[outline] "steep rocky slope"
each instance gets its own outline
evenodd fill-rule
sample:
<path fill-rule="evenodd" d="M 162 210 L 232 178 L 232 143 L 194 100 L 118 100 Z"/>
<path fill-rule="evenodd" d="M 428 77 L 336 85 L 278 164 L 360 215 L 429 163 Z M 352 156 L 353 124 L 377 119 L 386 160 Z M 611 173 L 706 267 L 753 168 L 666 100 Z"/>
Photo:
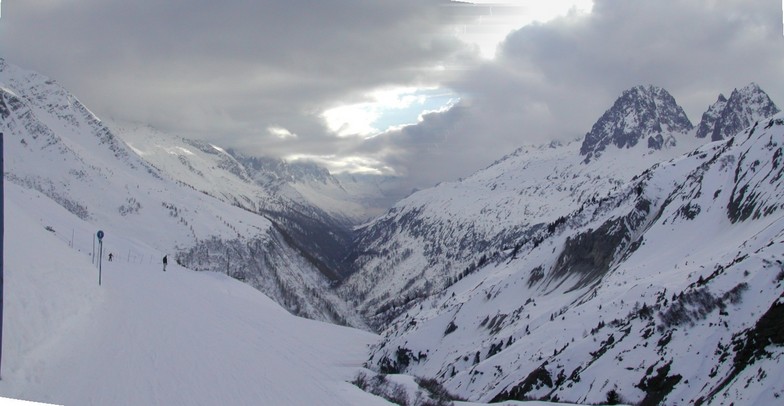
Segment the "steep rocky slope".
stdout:
<path fill-rule="evenodd" d="M 412 305 L 384 331 L 385 340 L 374 351 L 368 364 L 379 371 L 437 378 L 451 392 L 471 400 L 544 399 L 583 403 L 601 403 L 611 398 L 639 404 L 777 404 L 784 393 L 784 381 L 780 373 L 784 359 L 784 331 L 780 322 L 784 301 L 784 217 L 781 210 L 784 199 L 784 114 L 760 121 L 730 139 L 706 145 L 682 157 L 656 165 L 602 197 L 586 202 L 560 219 L 519 239 L 514 249 L 502 249 L 470 273 L 462 274 L 440 293 Z"/>
<path fill-rule="evenodd" d="M 341 285 L 341 294 L 355 303 L 376 329 L 384 329 L 389 322 L 420 300 L 440 291 L 454 280 L 470 273 L 504 251 L 520 249 L 521 241 L 536 239 L 539 231 L 560 226 L 571 212 L 606 197 L 654 164 L 682 155 L 705 143 L 704 139 L 696 138 L 691 124 L 670 94 L 656 86 L 639 86 L 624 92 L 596 122 L 582 140 L 569 143 L 523 147 L 464 180 L 443 183 L 433 188 L 421 191 L 401 201 L 386 214 L 359 230 L 359 239 L 353 259 L 357 272 Z M 755 110 L 760 104 L 750 104 L 737 111 L 752 111 L 758 116 L 765 112 Z"/>

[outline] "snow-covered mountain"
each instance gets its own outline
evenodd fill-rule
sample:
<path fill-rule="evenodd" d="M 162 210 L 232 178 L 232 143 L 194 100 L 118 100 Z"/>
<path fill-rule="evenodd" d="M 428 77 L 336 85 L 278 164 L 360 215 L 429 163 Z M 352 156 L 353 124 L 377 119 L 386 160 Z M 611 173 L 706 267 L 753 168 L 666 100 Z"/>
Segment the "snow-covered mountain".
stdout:
<path fill-rule="evenodd" d="M 709 136 L 712 141 L 726 139 L 736 134 L 760 119 L 772 116 L 780 111 L 765 92 L 755 83 L 751 83 L 740 89 L 734 89 L 729 99 L 720 94 L 717 101 L 712 105 L 708 109 L 703 115 L 696 134 L 697 138 L 705 138 Z"/>
<path fill-rule="evenodd" d="M 541 229 L 559 222 L 576 208 L 603 198 L 650 166 L 692 150 L 705 141 L 693 137 L 692 125 L 669 94 L 661 88 L 639 86 L 624 92 L 596 123 L 583 140 L 562 145 L 558 143 L 542 146 L 526 146 L 462 181 L 443 183 L 433 188 L 418 192 L 396 204 L 389 212 L 360 230 L 354 263 L 358 271 L 341 286 L 343 296 L 354 301 L 375 327 L 381 329 L 415 300 L 441 290 L 455 278 L 470 272 L 501 251 L 515 248 L 523 240 L 531 238 Z"/>
<path fill-rule="evenodd" d="M 245 280 L 296 314 L 321 320 L 363 326 L 362 319 L 330 290 L 331 281 L 323 275 L 318 263 L 303 253 L 281 227 L 263 216 L 222 201 L 218 193 L 205 194 L 193 187 L 172 179 L 173 168 L 160 168 L 141 158 L 81 103 L 57 83 L 39 74 L 18 68 L 0 59 L 0 129 L 4 134 L 6 148 L 5 179 L 20 186 L 39 191 L 82 219 L 105 231 L 107 236 L 120 235 L 143 242 L 194 269 L 220 271 Z M 204 155 L 214 152 L 214 157 L 204 158 L 224 171 L 202 171 L 200 176 L 191 176 L 189 180 L 202 179 L 205 185 L 227 184 L 243 175 L 231 157 L 207 145 L 192 143 L 187 147 Z M 161 257 L 113 244 L 108 236 L 105 248 L 116 256 L 129 262 L 138 260 L 161 262 Z M 86 253 L 93 242 L 93 233 L 72 236 L 74 246 Z M 70 230 L 56 230 L 65 234 Z"/>
<path fill-rule="evenodd" d="M 345 261 L 353 244 L 353 227 L 388 209 L 394 196 L 394 190 L 379 188 L 377 177 L 334 176 L 321 166 L 307 162 L 288 162 L 276 158 L 249 156 L 238 151 L 227 149 L 205 142 L 188 139 L 159 131 L 149 126 L 111 122 L 110 127 L 144 159 L 181 183 L 231 204 L 264 215 L 285 235 L 288 242 L 309 258 L 328 279 L 335 282 L 345 278 L 350 270 Z"/>
<path fill-rule="evenodd" d="M 781 211 L 784 198 L 784 114 L 760 121 L 728 140 L 708 144 L 684 156 L 656 165 L 627 181 L 616 184 L 595 182 L 599 195 L 585 195 L 579 185 L 590 179 L 580 179 L 571 189 L 561 171 L 534 173 L 535 163 L 547 168 L 546 150 L 537 152 L 523 175 L 548 177 L 550 184 L 538 204 L 513 213 L 510 217 L 544 221 L 504 240 L 485 240 L 482 259 L 456 275 L 446 265 L 438 268 L 449 281 L 425 299 L 401 304 L 403 313 L 385 329 L 383 342 L 374 349 L 368 364 L 382 373 L 402 373 L 439 379 L 449 391 L 470 400 L 545 399 L 595 404 L 610 400 L 641 404 L 778 404 L 783 393 L 784 332 L 781 321 L 784 300 L 784 218 Z M 427 257 L 422 253 L 444 243 L 442 229 L 460 230 L 482 241 L 486 229 L 504 224 L 499 212 L 475 210 L 468 202 L 483 201 L 476 192 L 493 193 L 478 180 L 502 182 L 502 167 L 526 152 L 520 152 L 460 183 L 440 187 L 444 197 L 433 201 L 435 194 L 413 196 L 380 221 L 400 220 L 388 225 L 405 237 L 385 237 L 396 250 L 441 264 L 446 257 L 456 264 L 458 256 Z M 462 194 L 460 209 L 484 220 L 436 227 L 432 206 Z M 431 235 L 433 246 L 420 248 L 409 229 Z M 517 183 L 520 192 L 535 197 L 522 181 Z M 429 195 L 431 202 L 413 203 Z M 609 158 L 606 150 L 600 161 Z"/>
<path fill-rule="evenodd" d="M 584 156 L 586 162 L 601 155 L 608 145 L 613 145 L 618 148 L 630 148 L 644 141 L 649 149 L 657 150 L 675 145 L 677 141 L 676 135 L 685 133 L 691 130 L 693 126 L 682 109 L 667 91 L 659 87 L 650 86 L 637 86 L 624 92 L 593 126 L 590 132 L 586 134 L 580 149 L 580 154 Z"/>

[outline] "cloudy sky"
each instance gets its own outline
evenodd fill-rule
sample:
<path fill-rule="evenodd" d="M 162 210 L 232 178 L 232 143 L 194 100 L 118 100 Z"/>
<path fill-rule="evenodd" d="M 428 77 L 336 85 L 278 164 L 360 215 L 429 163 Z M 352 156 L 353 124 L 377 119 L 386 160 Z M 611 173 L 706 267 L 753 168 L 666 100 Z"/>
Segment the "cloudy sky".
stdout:
<path fill-rule="evenodd" d="M 668 89 L 695 123 L 718 95 L 755 81 L 780 105 L 784 107 L 784 35 L 781 0 L 531 0 L 461 3 L 439 0 L 133 0 L 5 0 L 0 17 L 0 55 L 11 63 L 41 72 L 63 84 L 101 117 L 149 124 L 164 131 L 205 140 L 255 154 L 315 160 L 335 171 L 359 171 L 406 176 L 408 187 L 422 187 L 466 176 L 524 144 L 580 138 L 623 90 L 639 84 L 654 84 Z"/>

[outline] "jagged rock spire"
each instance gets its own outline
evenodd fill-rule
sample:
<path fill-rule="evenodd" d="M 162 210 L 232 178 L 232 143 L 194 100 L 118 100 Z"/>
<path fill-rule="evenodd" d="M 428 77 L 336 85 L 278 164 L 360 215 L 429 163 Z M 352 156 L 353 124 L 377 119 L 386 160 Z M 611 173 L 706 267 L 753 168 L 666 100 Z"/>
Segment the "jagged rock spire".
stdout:
<path fill-rule="evenodd" d="M 760 119 L 772 116 L 780 111 L 765 92 L 754 82 L 742 88 L 733 90 L 728 100 L 721 93 L 718 99 L 703 115 L 696 134 L 698 138 L 710 137 L 712 141 L 722 140 L 736 134 Z"/>
<path fill-rule="evenodd" d="M 650 85 L 648 86 L 637 86 L 625 91 L 592 127 L 591 131 L 586 134 L 580 153 L 585 156 L 587 161 L 599 156 L 611 144 L 619 148 L 631 148 L 646 138 L 650 149 L 661 149 L 664 145 L 675 142 L 672 133 L 689 131 L 693 127 L 682 108 L 678 105 L 673 97 L 665 89 Z"/>

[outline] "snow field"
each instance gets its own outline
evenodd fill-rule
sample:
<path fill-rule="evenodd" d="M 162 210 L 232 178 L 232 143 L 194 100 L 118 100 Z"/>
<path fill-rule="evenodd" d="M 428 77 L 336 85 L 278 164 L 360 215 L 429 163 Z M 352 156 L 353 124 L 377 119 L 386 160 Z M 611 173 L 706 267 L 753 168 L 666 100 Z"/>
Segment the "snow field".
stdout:
<path fill-rule="evenodd" d="M 198 273 L 179 267 L 171 260 L 164 274 L 158 261 L 153 264 L 103 260 L 103 286 L 97 286 L 97 272 L 88 253 L 79 253 L 44 226 L 59 219 L 57 227 L 92 228 L 41 195 L 12 185 L 6 189 L 5 315 L 3 379 L 0 383 L 0 396 L 65 405 L 225 405 L 287 405 L 388 404 L 348 383 L 366 358 L 367 346 L 379 338 L 371 333 L 295 317 L 255 289 L 218 273 Z M 105 239 L 120 247 L 134 246 L 140 251 L 146 248 L 107 232 Z"/>

